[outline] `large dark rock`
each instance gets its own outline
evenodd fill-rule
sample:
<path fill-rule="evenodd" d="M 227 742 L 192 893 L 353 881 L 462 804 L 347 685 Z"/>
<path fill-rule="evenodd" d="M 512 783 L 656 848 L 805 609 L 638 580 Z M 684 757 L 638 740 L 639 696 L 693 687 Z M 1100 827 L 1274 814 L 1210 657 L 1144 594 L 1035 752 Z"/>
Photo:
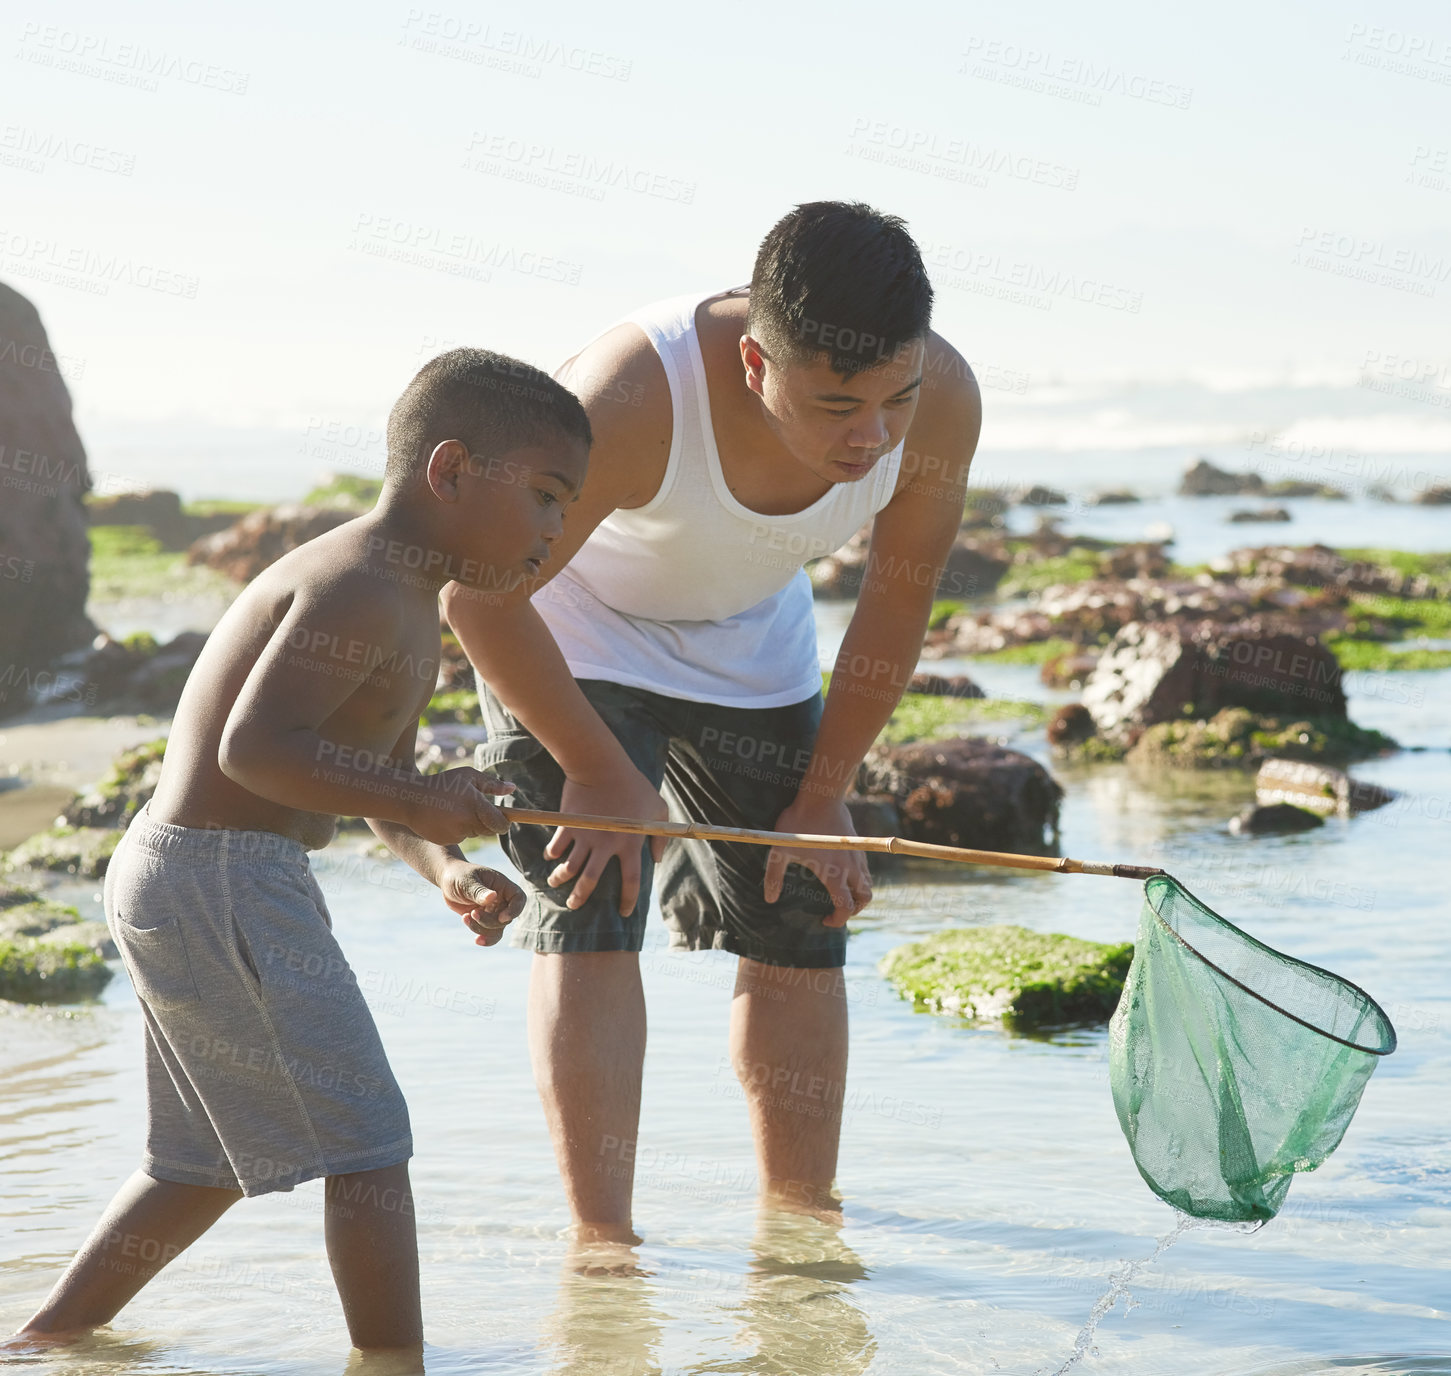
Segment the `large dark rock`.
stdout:
<path fill-rule="evenodd" d="M 33 695 L 37 701 L 84 702 L 89 709 L 113 713 L 126 712 L 164 713 L 175 708 L 192 668 L 206 642 L 206 633 L 188 631 L 177 634 L 171 641 L 159 646 L 148 633 L 139 633 L 119 642 L 102 632 L 87 649 L 74 651 L 56 661 L 52 683 L 46 692 Z"/>
<path fill-rule="evenodd" d="M 1266 488 L 1262 479 L 1257 473 L 1235 473 L 1218 468 L 1206 458 L 1200 457 L 1186 470 L 1181 480 L 1179 494 L 1189 496 L 1226 495 L 1261 495 Z"/>
<path fill-rule="evenodd" d="M 1286 619 L 1265 616 L 1230 622 L 1180 620 L 1129 624 L 1117 632 L 1083 687 L 1083 701 L 1106 739 L 1131 742 L 1144 727 L 1185 718 L 1210 718 L 1225 707 L 1242 707 L 1265 714 L 1344 718 L 1347 709 L 1340 665 L 1330 649 Z"/>
<path fill-rule="evenodd" d="M 1272 507 L 1237 509 L 1226 518 L 1229 523 L 1278 523 L 1289 522 L 1294 518 L 1286 507 L 1272 506 Z"/>
<path fill-rule="evenodd" d="M 1062 789 L 1045 768 L 1028 756 L 978 737 L 874 747 L 863 765 L 859 782 L 862 793 L 888 793 L 897 805 L 905 838 L 937 844 L 996 850 L 1042 852 L 1056 842 Z"/>
<path fill-rule="evenodd" d="M 1247 808 L 1230 820 L 1228 830 L 1236 835 L 1266 835 L 1296 833 L 1324 826 L 1323 818 L 1317 813 L 1289 803 L 1275 803 L 1267 805 L 1254 805 Z"/>
<path fill-rule="evenodd" d="M 188 550 L 187 563 L 208 565 L 239 582 L 247 582 L 286 553 L 354 518 L 354 513 L 336 508 L 288 504 L 247 513 L 227 529 L 199 539 Z"/>
<path fill-rule="evenodd" d="M 85 452 L 73 422 L 71 399 L 37 311 L 25 297 L 0 283 L 0 717 L 27 707 L 32 689 L 45 681 L 54 658 L 92 639 L 96 630 L 84 612 L 89 588 L 89 547 L 83 497 L 90 485 Z"/>

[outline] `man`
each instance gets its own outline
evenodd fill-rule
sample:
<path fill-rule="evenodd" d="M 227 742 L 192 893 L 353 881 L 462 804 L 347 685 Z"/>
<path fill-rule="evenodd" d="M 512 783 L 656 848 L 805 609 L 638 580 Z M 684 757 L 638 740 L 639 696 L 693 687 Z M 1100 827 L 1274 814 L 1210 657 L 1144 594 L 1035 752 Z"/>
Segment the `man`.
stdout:
<path fill-rule="evenodd" d="M 664 818 L 661 784 L 679 814 L 719 823 L 804 833 L 853 833 L 844 797 L 916 665 L 939 575 L 958 529 L 981 417 L 976 381 L 959 355 L 929 328 L 932 288 L 904 222 L 863 205 L 821 201 L 796 207 L 763 240 L 749 288 L 655 303 L 595 339 L 558 371 L 586 405 L 595 437 L 589 474 L 542 576 L 516 596 L 450 587 L 444 611 L 481 676 L 490 738 L 478 761 L 516 783 L 518 804 L 590 815 Z M 819 1212 L 831 1210 L 847 1056 L 844 925 L 871 897 L 863 854 L 656 840 L 570 828 L 514 827 L 505 844 L 529 884 L 519 943 L 535 950 L 529 1001 L 531 1059 L 580 1238 L 628 1242 L 646 1023 L 638 963 L 653 877 L 675 948 L 721 948 L 740 957 L 730 1031 L 731 1057 L 749 1104 L 764 1203 Z M 868 572 L 823 707 L 807 561 L 837 548 L 870 519 L 874 528 Z"/>

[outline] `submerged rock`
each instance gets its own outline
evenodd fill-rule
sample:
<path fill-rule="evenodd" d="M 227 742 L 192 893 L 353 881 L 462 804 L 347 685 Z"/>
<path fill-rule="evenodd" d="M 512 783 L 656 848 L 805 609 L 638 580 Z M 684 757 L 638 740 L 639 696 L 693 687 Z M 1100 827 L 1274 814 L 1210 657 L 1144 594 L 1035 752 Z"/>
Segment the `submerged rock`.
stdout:
<path fill-rule="evenodd" d="M 1289 510 L 1283 507 L 1265 507 L 1250 509 L 1236 509 L 1226 518 L 1229 523 L 1290 522 L 1293 518 Z"/>
<path fill-rule="evenodd" d="M 1255 780 L 1257 801 L 1263 805 L 1286 803 L 1324 815 L 1335 814 L 1344 815 L 1373 810 L 1388 804 L 1398 796 L 1394 791 L 1365 781 L 1352 780 L 1343 770 L 1303 760 L 1273 758 L 1263 761 Z"/>
<path fill-rule="evenodd" d="M 1346 703 L 1340 664 L 1329 647 L 1282 618 L 1263 617 L 1228 623 L 1186 620 L 1128 624 L 1115 635 L 1083 687 L 1083 700 L 1103 736 L 1129 744 L 1148 726 L 1187 718 L 1208 719 L 1226 707 L 1237 706 L 1263 713 L 1345 717 Z"/>
<path fill-rule="evenodd" d="M 1041 852 L 1056 842 L 1063 789 L 1041 765 L 1026 755 L 980 738 L 971 737 L 874 747 L 859 772 L 861 792 L 888 794 L 898 807 L 904 838 L 937 844 L 984 849 Z"/>
<path fill-rule="evenodd" d="M 64 943 L 32 938 L 21 937 L 13 939 L 0 938 L 0 999 L 26 1003 L 72 1002 L 96 997 L 112 977 L 113 972 L 93 946 L 83 942 Z"/>
<path fill-rule="evenodd" d="M 1324 825 L 1323 818 L 1315 812 L 1287 803 L 1250 806 L 1229 821 L 1228 830 L 1234 834 L 1258 835 L 1294 833 L 1315 829 Z"/>
<path fill-rule="evenodd" d="M 1091 506 L 1096 506 L 1138 503 L 1142 500 L 1139 495 L 1128 489 L 1107 489 L 1090 494 L 1086 503 Z"/>
<path fill-rule="evenodd" d="M 861 528 L 842 548 L 815 561 L 809 568 L 815 594 L 824 598 L 849 598 L 858 596 L 864 581 L 871 577 L 907 577 L 921 586 L 933 582 L 933 571 L 929 565 L 906 565 L 872 558 L 870 553 L 871 525 Z M 935 588 L 938 598 L 970 598 L 988 595 L 997 587 L 1012 560 L 997 537 L 981 539 L 960 531 L 941 569 L 936 572 Z"/>
<path fill-rule="evenodd" d="M 933 696 L 978 699 L 985 697 L 982 688 L 966 675 L 945 676 L 921 672 L 912 675 L 904 692 Z"/>
<path fill-rule="evenodd" d="M 1001 925 L 948 931 L 896 948 L 882 960 L 879 970 L 900 995 L 924 1009 L 978 1021 L 1000 1021 L 1012 1028 L 1108 1021 L 1117 1005 L 1133 955 L 1133 944 L 1100 944 L 1063 935 L 1038 933 L 1017 926 Z"/>

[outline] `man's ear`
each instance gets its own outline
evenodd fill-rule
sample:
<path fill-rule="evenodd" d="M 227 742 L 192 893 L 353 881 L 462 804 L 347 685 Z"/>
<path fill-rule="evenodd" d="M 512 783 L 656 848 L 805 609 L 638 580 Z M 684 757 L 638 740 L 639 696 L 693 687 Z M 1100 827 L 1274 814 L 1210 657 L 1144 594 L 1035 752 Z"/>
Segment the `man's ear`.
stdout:
<path fill-rule="evenodd" d="M 451 503 L 457 501 L 459 496 L 459 482 L 468 465 L 470 455 L 465 445 L 457 440 L 445 440 L 436 445 L 429 458 L 426 469 L 426 478 L 431 491 L 439 500 Z"/>
<path fill-rule="evenodd" d="M 749 334 L 742 336 L 740 340 L 740 351 L 745 373 L 745 381 L 749 389 L 758 394 L 763 394 L 763 384 L 765 364 L 765 355 L 759 343 Z"/>

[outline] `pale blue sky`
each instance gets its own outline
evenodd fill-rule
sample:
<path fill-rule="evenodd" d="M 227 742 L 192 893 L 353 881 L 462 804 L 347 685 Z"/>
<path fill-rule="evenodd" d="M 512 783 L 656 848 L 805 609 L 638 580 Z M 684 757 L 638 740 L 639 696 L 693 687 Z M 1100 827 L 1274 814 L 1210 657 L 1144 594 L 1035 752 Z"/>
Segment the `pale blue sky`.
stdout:
<path fill-rule="evenodd" d="M 551 367 L 619 314 L 655 297 L 746 280 L 760 235 L 797 200 L 857 197 L 904 216 L 928 253 L 939 292 L 935 324 L 986 375 L 987 450 L 1228 443 L 1257 425 L 1393 452 L 1451 451 L 1451 12 L 1436 4 L 1156 5 L 671 6 L 365 4 L 252 5 L 200 20 L 190 6 L 61 5 L 11 11 L 0 61 L 0 276 L 38 302 L 58 350 L 74 360 L 73 392 L 97 465 L 148 471 L 201 447 L 307 467 L 298 437 L 332 426 L 376 427 L 414 368 L 447 341 L 497 347 Z M 554 167 L 555 188 L 526 184 L 468 164 L 491 158 L 494 168 Z M 488 282 L 457 275 L 450 240 L 492 267 Z M 644 191 L 591 180 L 609 168 L 630 173 Z M 423 262 L 379 257 L 400 236 Z M 1388 393 L 1360 385 L 1368 354 L 1373 360 Z M 194 492 L 210 485 L 194 471 L 174 480 Z"/>

